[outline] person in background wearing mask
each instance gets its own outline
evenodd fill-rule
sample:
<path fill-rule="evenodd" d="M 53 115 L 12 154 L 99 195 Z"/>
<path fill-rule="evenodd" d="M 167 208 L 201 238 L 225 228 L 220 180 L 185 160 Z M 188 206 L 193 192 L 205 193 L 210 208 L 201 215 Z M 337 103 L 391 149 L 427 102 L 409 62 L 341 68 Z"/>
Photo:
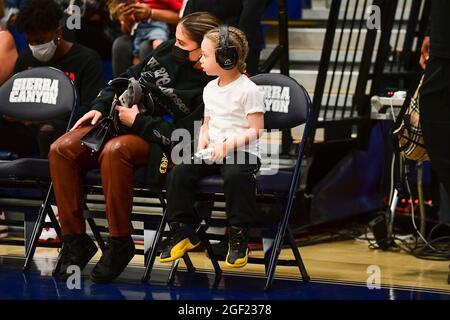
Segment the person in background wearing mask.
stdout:
<path fill-rule="evenodd" d="M 30 46 L 19 55 L 14 68 L 14 74 L 32 68 L 46 66 L 54 67 L 64 72 L 74 83 L 78 91 L 80 103 L 79 114 L 84 114 L 89 104 L 97 95 L 103 87 L 103 73 L 101 60 L 98 54 L 94 51 L 78 44 L 65 41 L 62 35 L 62 26 L 63 10 L 54 0 L 30 0 L 27 4 L 19 13 L 16 20 L 16 26 L 19 31 L 24 33 Z M 20 156 L 26 156 L 39 153 L 42 157 L 46 158 L 52 142 L 65 132 L 69 118 L 67 117 L 46 123 L 23 123 L 10 118 L 1 117 L 0 132 L 0 149 L 5 149 L 14 152 Z"/>
<path fill-rule="evenodd" d="M 120 95 L 127 88 L 123 84 L 115 83 L 104 88 L 99 95 L 91 104 L 91 110 L 80 119 L 71 130 L 53 143 L 49 155 L 50 169 L 62 229 L 64 249 L 61 259 L 61 270 L 58 276 L 62 279 L 68 278 L 67 268 L 72 265 L 78 265 L 82 270 L 98 250 L 95 244 L 86 233 L 86 227 L 83 215 L 83 173 L 88 169 L 100 168 L 108 221 L 109 237 L 101 258 L 91 272 L 91 280 L 97 283 L 107 283 L 119 276 L 133 257 L 135 249 L 132 237 L 133 229 L 131 218 L 134 184 L 134 170 L 139 167 L 147 168 L 146 181 L 149 185 L 159 175 L 165 173 L 161 171 L 164 156 L 169 157 L 173 146 L 171 139 L 172 132 L 178 128 L 189 130 L 193 138 L 194 121 L 201 119 L 204 110 L 202 95 L 204 87 L 213 79 L 203 72 L 200 64 L 201 52 L 200 45 L 205 34 L 219 25 L 218 19 L 207 12 L 199 12 L 184 17 L 178 24 L 176 30 L 176 39 L 166 41 L 158 46 L 153 53 L 139 64 L 128 69 L 121 77 L 138 79 L 143 91 L 142 105 L 148 110 L 141 112 L 136 104 L 130 108 L 122 106 L 116 107 L 124 133 L 111 139 L 106 143 L 101 152 L 92 154 L 90 149 L 80 143 L 80 139 L 103 117 L 109 114 L 115 95 Z M 152 97 L 154 107 L 147 99 L 148 95 Z"/>

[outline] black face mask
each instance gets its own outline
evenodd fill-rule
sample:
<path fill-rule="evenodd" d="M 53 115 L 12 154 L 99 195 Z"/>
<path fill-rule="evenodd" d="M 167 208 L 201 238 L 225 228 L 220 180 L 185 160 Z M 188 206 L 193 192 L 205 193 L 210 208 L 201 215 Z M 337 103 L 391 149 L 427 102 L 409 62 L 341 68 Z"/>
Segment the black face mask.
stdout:
<path fill-rule="evenodd" d="M 191 51 L 183 49 L 179 47 L 174 45 L 172 49 L 172 55 L 174 59 L 178 64 L 192 67 L 200 60 L 194 61 L 189 60 L 189 53 L 193 51 L 198 49 L 198 48 L 191 50 Z"/>

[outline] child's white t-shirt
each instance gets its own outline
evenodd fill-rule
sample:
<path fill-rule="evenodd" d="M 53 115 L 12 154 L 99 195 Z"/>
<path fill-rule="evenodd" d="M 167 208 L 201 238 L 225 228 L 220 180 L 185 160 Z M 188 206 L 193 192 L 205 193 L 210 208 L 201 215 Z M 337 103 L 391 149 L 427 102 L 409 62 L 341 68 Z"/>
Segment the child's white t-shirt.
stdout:
<path fill-rule="evenodd" d="M 242 135 L 249 127 L 247 115 L 252 113 L 265 112 L 264 97 L 264 92 L 253 82 L 246 75 L 241 75 L 238 79 L 222 87 L 218 86 L 218 78 L 209 82 L 204 89 L 203 96 L 205 107 L 204 117 L 210 117 L 209 124 L 209 137 L 211 143 L 221 143 L 228 139 Z M 239 147 L 238 150 L 246 151 L 260 157 L 259 150 L 259 140 L 253 140 L 248 145 Z"/>

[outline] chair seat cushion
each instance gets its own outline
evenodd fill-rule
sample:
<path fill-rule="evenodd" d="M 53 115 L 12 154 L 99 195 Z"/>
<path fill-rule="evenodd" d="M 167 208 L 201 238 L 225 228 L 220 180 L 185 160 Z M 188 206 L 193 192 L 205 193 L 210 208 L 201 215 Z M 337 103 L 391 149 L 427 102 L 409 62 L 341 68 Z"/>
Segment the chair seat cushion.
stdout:
<path fill-rule="evenodd" d="M 0 179 L 28 180 L 35 180 L 50 181 L 49 163 L 47 159 L 23 158 L 18 159 L 10 161 L 0 161 Z"/>
<path fill-rule="evenodd" d="M 44 159 L 23 158 L 10 161 L 0 161 L 0 179 L 29 180 L 35 180 L 50 181 L 49 165 L 48 160 Z M 293 173 L 290 171 L 269 169 L 260 171 L 257 175 L 257 190 L 259 194 L 270 194 L 287 191 L 291 181 Z M 214 175 L 201 180 L 198 189 L 198 193 L 223 193 L 223 178 L 219 175 Z M 90 185 L 101 185 L 100 169 L 87 171 L 85 178 L 85 182 Z M 136 170 L 134 174 L 135 186 L 144 188 L 148 187 L 145 182 L 146 172 L 146 168 L 142 167 Z"/>
<path fill-rule="evenodd" d="M 261 171 L 257 174 L 257 191 L 259 194 L 263 194 L 286 193 L 289 189 L 292 178 L 293 172 L 289 171 L 285 171 L 269 169 Z M 223 193 L 223 178 L 219 175 L 215 175 L 203 179 L 200 181 L 198 191 L 200 193 Z"/>

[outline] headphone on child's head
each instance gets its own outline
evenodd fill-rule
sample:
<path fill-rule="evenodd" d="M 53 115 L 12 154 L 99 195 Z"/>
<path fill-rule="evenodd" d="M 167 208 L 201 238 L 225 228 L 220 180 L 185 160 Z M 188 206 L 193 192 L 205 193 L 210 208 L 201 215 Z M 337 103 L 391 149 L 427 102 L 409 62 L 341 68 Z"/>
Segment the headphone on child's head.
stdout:
<path fill-rule="evenodd" d="M 216 60 L 221 68 L 227 70 L 231 69 L 236 66 L 238 59 L 238 54 L 236 46 L 229 46 L 228 31 L 228 25 L 219 25 L 219 46 L 216 50 Z"/>

